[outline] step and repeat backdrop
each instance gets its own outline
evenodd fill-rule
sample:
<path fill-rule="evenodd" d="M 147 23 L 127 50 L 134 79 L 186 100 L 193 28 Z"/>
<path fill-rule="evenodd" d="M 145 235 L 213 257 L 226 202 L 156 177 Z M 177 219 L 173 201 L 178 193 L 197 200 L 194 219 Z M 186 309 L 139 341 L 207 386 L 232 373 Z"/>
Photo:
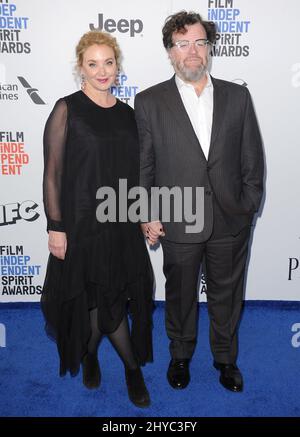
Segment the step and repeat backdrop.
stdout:
<path fill-rule="evenodd" d="M 161 31 L 166 16 L 183 9 L 198 11 L 205 18 L 216 22 L 218 30 L 218 41 L 212 61 L 212 76 L 238 83 L 249 88 L 253 98 L 264 142 L 266 163 L 266 193 L 261 210 L 256 219 L 247 276 L 246 299 L 285 300 L 298 300 L 300 296 L 300 190 L 299 175 L 300 153 L 299 129 L 300 105 L 300 56 L 298 31 L 300 10 L 300 2 L 296 0 L 285 2 L 278 0 L 151 0 L 115 0 L 111 2 L 96 0 L 84 2 L 73 0 L 0 0 L 0 302 L 38 301 L 41 294 L 48 254 L 46 226 L 42 198 L 42 175 L 43 167 L 42 136 L 45 122 L 56 100 L 79 89 L 79 83 L 74 74 L 75 47 L 82 34 L 89 30 L 105 30 L 118 38 L 123 54 L 123 70 L 119 78 L 119 87 L 113 89 L 114 95 L 133 107 L 136 93 L 171 76 L 173 72 L 162 44 Z M 159 248 L 150 252 L 156 277 L 156 299 L 164 300 L 164 279 L 162 271 L 162 252 Z M 200 300 L 205 300 L 205 276 L 199 284 Z"/>

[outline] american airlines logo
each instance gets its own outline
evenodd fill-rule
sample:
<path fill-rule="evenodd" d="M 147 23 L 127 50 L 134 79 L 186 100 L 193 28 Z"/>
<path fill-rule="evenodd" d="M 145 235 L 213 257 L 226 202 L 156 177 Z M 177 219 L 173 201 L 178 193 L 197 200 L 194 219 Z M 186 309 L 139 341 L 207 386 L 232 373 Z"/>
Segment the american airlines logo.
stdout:
<path fill-rule="evenodd" d="M 36 88 L 34 88 L 29 84 L 25 78 L 18 76 L 18 78 L 23 87 L 26 89 L 28 94 L 32 101 L 36 104 L 45 104 L 45 103 L 41 98 L 37 92 L 39 90 Z"/>

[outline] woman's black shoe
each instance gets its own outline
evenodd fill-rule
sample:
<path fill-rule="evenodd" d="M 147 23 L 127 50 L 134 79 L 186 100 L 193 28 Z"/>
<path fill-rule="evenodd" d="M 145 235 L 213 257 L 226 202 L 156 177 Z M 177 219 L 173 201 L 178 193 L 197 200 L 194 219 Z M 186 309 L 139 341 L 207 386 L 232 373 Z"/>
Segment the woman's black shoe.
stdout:
<path fill-rule="evenodd" d="M 83 384 L 89 389 L 99 388 L 101 380 L 101 375 L 97 354 L 92 354 L 88 353 L 83 357 L 82 364 L 83 380 Z"/>
<path fill-rule="evenodd" d="M 139 367 L 135 369 L 131 369 L 125 368 L 125 373 L 128 392 L 129 398 L 134 405 L 138 407 L 144 408 L 150 406 L 150 397 L 144 381 L 143 375 Z"/>

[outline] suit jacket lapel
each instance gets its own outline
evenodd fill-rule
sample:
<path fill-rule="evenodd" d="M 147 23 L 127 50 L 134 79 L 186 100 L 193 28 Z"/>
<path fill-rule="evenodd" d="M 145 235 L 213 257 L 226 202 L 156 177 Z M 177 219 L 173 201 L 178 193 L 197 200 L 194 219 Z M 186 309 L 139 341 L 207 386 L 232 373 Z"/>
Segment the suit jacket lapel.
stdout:
<path fill-rule="evenodd" d="M 175 81 L 175 74 L 170 80 L 166 82 L 164 95 L 164 99 L 169 109 L 173 114 L 178 124 L 182 129 L 190 143 L 195 144 L 199 148 L 203 158 L 206 162 L 206 158 L 201 147 L 192 125 L 183 103 Z"/>
<path fill-rule="evenodd" d="M 227 93 L 226 89 L 222 84 L 222 82 L 218 80 L 211 77 L 214 88 L 213 101 L 213 116 L 211 136 L 210 147 L 209 151 L 208 160 L 212 159 L 214 151 L 216 144 L 217 137 L 222 123 L 227 110 L 226 105 L 227 107 Z"/>

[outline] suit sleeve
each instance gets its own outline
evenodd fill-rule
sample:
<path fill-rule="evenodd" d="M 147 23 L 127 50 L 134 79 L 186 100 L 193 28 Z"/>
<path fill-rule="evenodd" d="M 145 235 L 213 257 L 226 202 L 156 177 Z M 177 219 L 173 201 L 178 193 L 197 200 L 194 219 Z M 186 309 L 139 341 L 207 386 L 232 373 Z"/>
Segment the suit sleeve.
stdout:
<path fill-rule="evenodd" d="M 241 162 L 241 168 L 243 185 L 242 200 L 246 208 L 253 213 L 257 211 L 259 208 L 263 193 L 264 162 L 262 141 L 250 93 L 246 87 L 246 97 L 243 128 L 242 139 Z"/>
<path fill-rule="evenodd" d="M 135 115 L 137 124 L 140 148 L 140 172 L 139 185 L 143 188 L 145 193 L 147 192 L 147 199 L 141 195 L 141 212 L 142 222 L 146 222 L 159 220 L 158 207 L 151 202 L 151 187 L 155 187 L 155 154 L 153 144 L 153 139 L 150 126 L 150 121 L 146 114 L 145 105 L 141 96 L 137 95 L 135 99 Z"/>
<path fill-rule="evenodd" d="M 61 232 L 65 231 L 62 214 L 61 205 L 63 170 L 67 130 L 67 106 L 64 100 L 60 99 L 55 105 L 47 121 L 45 126 L 43 143 L 44 145 L 44 163 L 43 186 L 43 199 L 45 212 L 47 219 L 47 231 L 51 230 Z"/>

